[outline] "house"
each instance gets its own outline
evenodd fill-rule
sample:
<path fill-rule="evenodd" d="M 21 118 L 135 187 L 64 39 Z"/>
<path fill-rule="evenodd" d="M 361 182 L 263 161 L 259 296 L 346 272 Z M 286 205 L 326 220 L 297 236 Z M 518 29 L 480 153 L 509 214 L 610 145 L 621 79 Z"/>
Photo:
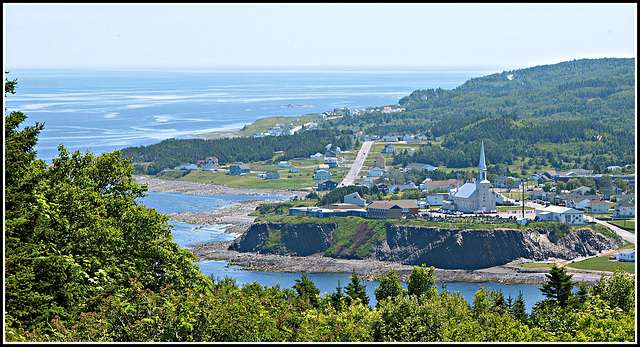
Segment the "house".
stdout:
<path fill-rule="evenodd" d="M 380 155 L 375 159 L 374 166 L 375 167 L 377 167 L 382 169 L 386 169 L 386 159 L 381 155 Z"/>
<path fill-rule="evenodd" d="M 343 202 L 349 204 L 353 204 L 360 207 L 365 207 L 366 205 L 366 200 L 361 197 L 358 192 L 354 192 L 345 196 L 344 195 Z"/>
<path fill-rule="evenodd" d="M 409 141 L 414 139 L 415 137 L 414 135 L 406 134 L 402 137 L 403 142 L 404 141 Z"/>
<path fill-rule="evenodd" d="M 280 177 L 279 173 L 277 172 L 267 172 L 265 176 L 265 179 L 279 179 Z"/>
<path fill-rule="evenodd" d="M 300 169 L 298 168 L 297 168 L 294 167 L 290 168 L 289 172 L 292 173 L 299 173 L 300 171 Z"/>
<path fill-rule="evenodd" d="M 407 165 L 405 169 L 405 171 L 409 171 L 413 169 L 420 170 L 433 171 L 438 169 L 438 167 L 433 166 L 429 164 L 419 163 L 412 163 L 408 165 Z"/>
<path fill-rule="evenodd" d="M 540 221 L 552 221 L 559 222 L 572 225 L 580 225 L 584 224 L 584 216 L 583 212 L 571 208 L 551 205 L 547 207 L 540 209 L 535 210 L 536 218 Z"/>
<path fill-rule="evenodd" d="M 570 193 L 562 194 L 554 196 L 554 204 L 559 205 L 563 204 L 569 207 L 573 207 L 576 203 L 585 199 L 593 200 L 594 199 L 600 199 L 599 195 L 584 195 L 574 192 Z"/>
<path fill-rule="evenodd" d="M 621 189 L 617 187 L 614 186 L 607 188 L 600 191 L 601 194 L 604 199 L 608 199 L 612 196 L 621 194 L 623 193 L 622 189 Z"/>
<path fill-rule="evenodd" d="M 491 191 L 492 195 L 493 194 L 496 204 L 504 204 L 506 200 L 507 201 L 506 197 L 499 193 L 494 191 Z"/>
<path fill-rule="evenodd" d="M 570 192 L 572 192 L 577 193 L 583 195 L 587 194 L 591 191 L 591 187 L 581 186 L 577 188 L 576 188 Z"/>
<path fill-rule="evenodd" d="M 565 206 L 580 210 L 584 210 L 589 204 L 592 200 L 596 200 L 600 198 L 597 197 L 593 199 L 594 195 L 590 195 L 580 198 L 578 198 L 568 201 Z"/>
<path fill-rule="evenodd" d="M 328 180 L 332 177 L 331 176 L 329 171 L 324 169 L 320 169 L 315 171 L 313 178 L 315 180 Z"/>
<path fill-rule="evenodd" d="M 382 149 L 381 153 L 389 153 L 396 154 L 397 152 L 397 150 L 391 145 L 387 145 Z"/>
<path fill-rule="evenodd" d="M 328 164 L 319 164 L 318 167 L 319 170 L 327 170 L 327 172 L 330 168 Z"/>
<path fill-rule="evenodd" d="M 534 173 L 529 176 L 528 181 L 538 181 L 541 175 L 539 174 Z"/>
<path fill-rule="evenodd" d="M 616 204 L 614 208 L 614 213 L 610 216 L 615 217 L 635 217 L 635 205 L 631 203 L 627 202 L 621 202 Z"/>
<path fill-rule="evenodd" d="M 264 173 L 258 173 L 257 176 L 257 178 L 266 178 L 266 174 Z"/>
<path fill-rule="evenodd" d="M 522 182 L 520 178 L 517 178 L 509 176 L 497 176 L 494 181 L 494 187 L 499 188 L 517 188 L 521 186 Z"/>
<path fill-rule="evenodd" d="M 332 190 L 336 188 L 338 184 L 336 182 L 329 180 L 322 182 L 316 184 L 316 190 L 319 191 L 327 191 Z"/>
<path fill-rule="evenodd" d="M 183 165 L 177 166 L 173 169 L 175 170 L 197 170 L 197 165 L 195 164 L 188 163 Z"/>
<path fill-rule="evenodd" d="M 609 202 L 607 201 L 596 199 L 594 199 L 589 201 L 584 209 L 585 213 L 604 214 L 608 214 L 609 212 Z"/>
<path fill-rule="evenodd" d="M 251 172 L 250 171 L 250 167 L 247 165 L 240 162 L 236 162 L 236 163 L 231 164 L 228 172 L 226 173 L 229 175 L 238 175 Z"/>
<path fill-rule="evenodd" d="M 422 190 L 431 191 L 431 190 L 442 189 L 449 190 L 463 183 L 463 182 L 455 179 L 441 180 L 431 180 L 430 178 L 426 178 L 418 187 Z"/>
<path fill-rule="evenodd" d="M 338 162 L 336 157 L 325 157 L 324 159 L 324 163 L 328 165 L 329 165 L 330 168 L 334 168 L 338 166 Z"/>
<path fill-rule="evenodd" d="M 321 153 L 317 153 L 312 155 L 311 154 L 310 159 L 323 159 L 324 157 L 325 156 Z"/>
<path fill-rule="evenodd" d="M 368 172 L 368 176 L 371 177 L 381 177 L 384 173 L 382 169 L 378 167 L 372 167 Z"/>
<path fill-rule="evenodd" d="M 393 136 L 387 135 L 388 136 L 384 136 L 382 140 L 384 141 L 382 142 L 398 142 L 398 138 L 397 136 Z"/>
<path fill-rule="evenodd" d="M 612 199 L 615 198 L 615 201 L 618 202 L 631 202 L 631 201 L 635 196 L 632 194 L 618 194 L 611 196 Z"/>
<path fill-rule="evenodd" d="M 430 205 L 435 205 L 439 206 L 442 205 L 443 201 L 447 199 L 448 198 L 448 194 L 442 193 L 436 193 L 434 194 L 428 194 L 426 198 L 426 202 Z"/>
<path fill-rule="evenodd" d="M 535 200 L 552 201 L 556 194 L 555 192 L 546 192 L 542 189 L 533 189 L 533 190 L 529 192 L 529 198 L 533 200 Z"/>
<path fill-rule="evenodd" d="M 219 163 L 218 162 L 218 158 L 216 157 L 207 157 L 204 162 L 200 165 L 202 171 L 217 171 Z"/>
<path fill-rule="evenodd" d="M 279 167 L 285 168 L 287 167 L 291 167 L 291 162 L 285 161 L 281 161 L 276 165 Z"/>
<path fill-rule="evenodd" d="M 633 249 L 624 249 L 621 251 L 613 254 L 612 256 L 622 262 L 635 262 L 635 250 Z"/>

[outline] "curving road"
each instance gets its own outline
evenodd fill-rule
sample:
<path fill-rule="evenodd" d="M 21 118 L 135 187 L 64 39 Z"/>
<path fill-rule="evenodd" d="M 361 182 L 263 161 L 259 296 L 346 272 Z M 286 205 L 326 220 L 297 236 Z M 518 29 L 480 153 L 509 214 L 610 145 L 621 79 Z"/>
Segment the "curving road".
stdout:
<path fill-rule="evenodd" d="M 343 180 L 338 186 L 339 187 L 354 185 L 354 184 L 363 165 L 374 142 L 375 141 L 364 141 L 349 171 Z"/>

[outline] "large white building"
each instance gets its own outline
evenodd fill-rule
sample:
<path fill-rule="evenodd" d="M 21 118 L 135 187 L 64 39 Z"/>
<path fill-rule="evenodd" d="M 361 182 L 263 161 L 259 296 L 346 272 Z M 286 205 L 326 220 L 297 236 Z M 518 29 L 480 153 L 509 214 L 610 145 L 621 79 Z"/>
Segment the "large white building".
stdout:
<path fill-rule="evenodd" d="M 459 211 L 469 213 L 491 211 L 495 211 L 496 207 L 496 197 L 490 190 L 491 182 L 486 179 L 487 169 L 484 152 L 484 145 L 482 141 L 481 146 L 481 150 L 478 168 L 478 180 L 474 183 L 467 182 L 462 186 L 452 195 L 450 195 L 449 199 L 443 202 L 442 208 L 445 209 Z"/>
<path fill-rule="evenodd" d="M 537 217 L 539 221 L 551 221 L 574 225 L 579 225 L 584 224 L 584 213 L 575 209 L 566 207 L 552 205 L 541 209 L 537 209 L 535 212 Z"/>

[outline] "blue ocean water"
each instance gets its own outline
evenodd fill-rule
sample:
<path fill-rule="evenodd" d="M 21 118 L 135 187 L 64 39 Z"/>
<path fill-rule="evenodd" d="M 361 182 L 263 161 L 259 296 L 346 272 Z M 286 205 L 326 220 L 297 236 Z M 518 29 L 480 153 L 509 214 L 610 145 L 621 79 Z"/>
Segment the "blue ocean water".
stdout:
<path fill-rule="evenodd" d="M 28 118 L 23 125 L 33 125 L 36 121 L 45 124 L 37 145 L 38 157 L 49 162 L 58 153 L 57 147 L 61 142 L 70 150 L 90 151 L 96 154 L 131 146 L 150 145 L 168 138 L 188 138 L 188 134 L 194 134 L 225 130 L 236 130 L 261 118 L 275 116 L 294 116 L 331 110 L 338 107 L 362 108 L 395 104 L 403 97 L 418 89 L 436 88 L 453 89 L 471 78 L 498 72 L 496 68 L 418 68 L 316 68 L 172 70 L 65 70 L 9 69 L 8 79 L 18 79 L 16 94 L 8 95 L 5 101 L 5 109 L 24 112 Z M 286 108 L 279 107 L 288 104 L 309 106 Z"/>

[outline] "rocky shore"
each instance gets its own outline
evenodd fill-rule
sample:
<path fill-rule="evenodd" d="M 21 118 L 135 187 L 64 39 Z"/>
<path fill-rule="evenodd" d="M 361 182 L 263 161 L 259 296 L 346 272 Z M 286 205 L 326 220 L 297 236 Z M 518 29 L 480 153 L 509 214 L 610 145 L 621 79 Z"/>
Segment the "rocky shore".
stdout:
<path fill-rule="evenodd" d="M 397 273 L 402 281 L 407 281 L 414 266 L 391 262 L 381 261 L 374 258 L 362 259 L 335 259 L 318 254 L 302 257 L 298 256 L 270 254 L 264 254 L 253 252 L 237 252 L 228 248 L 236 241 L 219 241 L 206 243 L 191 244 L 190 249 L 199 261 L 208 260 L 218 260 L 227 261 L 232 265 L 242 266 L 245 270 L 260 271 L 303 273 L 328 272 L 333 273 L 350 273 L 354 271 L 365 280 L 375 280 L 393 270 Z M 503 265 L 484 269 L 474 270 L 462 270 L 436 269 L 435 274 L 437 282 L 497 282 L 505 284 L 540 284 L 544 282 L 549 269 L 526 268 L 515 265 Z M 568 268 L 568 273 L 573 275 L 573 280 L 582 283 L 593 285 L 601 276 L 600 272 L 574 269 Z"/>
<path fill-rule="evenodd" d="M 189 248 L 199 260 L 222 260 L 249 270 L 282 272 L 307 273 L 319 272 L 350 273 L 354 271 L 367 280 L 374 280 L 394 269 L 403 281 L 407 281 L 414 266 L 388 261 L 381 261 L 374 258 L 362 259 L 337 259 L 315 254 L 303 257 L 298 256 L 267 254 L 229 250 L 229 246 L 236 241 L 217 241 L 215 242 L 193 244 Z M 168 215 L 172 220 L 196 224 L 208 224 L 229 225 L 225 231 L 241 235 L 249 228 L 257 217 L 247 216 L 261 204 L 286 200 L 294 196 L 304 196 L 308 192 L 296 191 L 281 191 L 262 189 L 241 189 L 201 183 L 165 180 L 138 176 L 133 176 L 139 184 L 147 184 L 150 190 L 158 192 L 180 192 L 190 194 L 225 195 L 254 195 L 283 196 L 284 200 L 248 200 L 239 202 L 227 208 L 202 212 L 189 212 L 173 213 Z M 435 275 L 438 282 L 491 282 L 537 284 L 544 282 L 548 269 L 533 269 L 509 264 L 476 270 L 462 270 L 436 269 Z M 573 276 L 573 280 L 582 283 L 593 284 L 602 276 L 599 272 L 567 268 Z M 551 259 L 549 261 L 564 261 Z"/>

